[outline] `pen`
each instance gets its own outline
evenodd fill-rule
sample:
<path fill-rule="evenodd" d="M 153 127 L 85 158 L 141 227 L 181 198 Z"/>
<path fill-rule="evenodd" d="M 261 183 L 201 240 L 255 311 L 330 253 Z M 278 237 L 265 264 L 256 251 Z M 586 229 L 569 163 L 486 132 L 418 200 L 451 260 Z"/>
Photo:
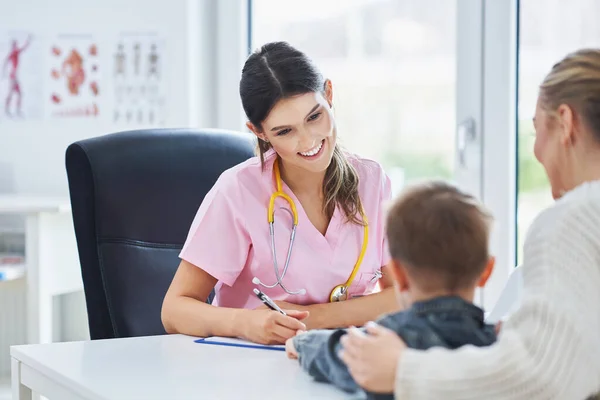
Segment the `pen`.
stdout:
<path fill-rule="evenodd" d="M 288 315 L 278 306 L 265 294 L 258 289 L 254 288 L 253 290 L 256 295 L 267 307 L 284 315 Z"/>

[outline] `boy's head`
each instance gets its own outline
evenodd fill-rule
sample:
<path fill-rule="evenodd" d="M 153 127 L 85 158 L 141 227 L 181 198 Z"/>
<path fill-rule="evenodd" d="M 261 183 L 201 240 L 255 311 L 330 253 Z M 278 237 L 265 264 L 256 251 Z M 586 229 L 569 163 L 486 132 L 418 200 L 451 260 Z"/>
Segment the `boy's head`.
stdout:
<path fill-rule="evenodd" d="M 488 239 L 492 218 L 473 197 L 446 183 L 440 182 L 431 182 L 410 187 L 393 203 L 388 213 L 386 230 L 389 248 L 393 261 L 392 270 L 398 290 L 409 290 L 413 296 L 425 298 L 440 295 L 461 295 L 472 300 L 475 288 L 484 285 L 493 268 L 493 261 L 488 252 Z"/>

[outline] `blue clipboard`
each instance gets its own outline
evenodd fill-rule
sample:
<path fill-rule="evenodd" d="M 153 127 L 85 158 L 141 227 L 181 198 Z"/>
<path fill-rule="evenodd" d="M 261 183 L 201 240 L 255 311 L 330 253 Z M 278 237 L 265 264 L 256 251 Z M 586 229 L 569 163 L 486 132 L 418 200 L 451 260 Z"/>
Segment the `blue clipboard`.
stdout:
<path fill-rule="evenodd" d="M 202 338 L 194 340 L 195 343 L 223 346 L 229 347 L 248 348 L 265 350 L 280 351 L 285 351 L 285 346 L 269 345 L 264 345 L 247 342 L 242 341 L 237 339 L 223 338 L 209 337 L 207 338 Z"/>

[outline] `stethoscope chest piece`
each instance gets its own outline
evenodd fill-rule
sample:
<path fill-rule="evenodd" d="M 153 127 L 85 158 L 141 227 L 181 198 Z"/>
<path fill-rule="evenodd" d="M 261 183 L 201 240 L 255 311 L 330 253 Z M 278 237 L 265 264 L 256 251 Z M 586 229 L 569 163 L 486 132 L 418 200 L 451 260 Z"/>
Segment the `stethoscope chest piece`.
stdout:
<path fill-rule="evenodd" d="M 333 288 L 333 289 L 330 294 L 330 302 L 336 302 L 343 301 L 347 300 L 348 296 L 348 288 L 344 285 L 338 285 Z"/>

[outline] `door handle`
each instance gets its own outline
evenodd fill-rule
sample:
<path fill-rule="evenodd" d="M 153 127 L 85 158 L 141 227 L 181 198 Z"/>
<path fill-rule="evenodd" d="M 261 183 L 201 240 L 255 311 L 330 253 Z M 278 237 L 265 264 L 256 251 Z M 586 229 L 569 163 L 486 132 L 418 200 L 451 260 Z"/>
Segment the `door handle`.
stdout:
<path fill-rule="evenodd" d="M 466 167 L 466 153 L 468 144 L 474 142 L 476 138 L 475 121 L 473 118 L 468 118 L 459 124 L 457 128 L 457 147 L 459 162 L 460 166 Z"/>

